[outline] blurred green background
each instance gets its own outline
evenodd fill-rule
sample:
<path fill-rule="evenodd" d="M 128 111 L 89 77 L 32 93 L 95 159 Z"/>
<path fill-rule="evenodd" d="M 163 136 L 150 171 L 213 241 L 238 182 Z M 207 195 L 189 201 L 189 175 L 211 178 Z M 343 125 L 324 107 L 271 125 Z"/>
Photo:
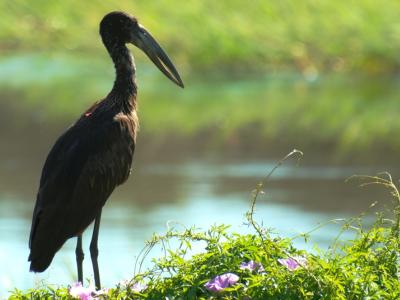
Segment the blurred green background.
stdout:
<path fill-rule="evenodd" d="M 398 1 L 385 0 L 381 2 L 371 0 L 349 1 L 287 1 L 213 1 L 165 1 L 96 1 L 84 2 L 75 0 L 67 1 L 2 1 L 0 7 L 2 12 L 1 29 L 2 50 L 6 52 L 42 51 L 53 52 L 77 51 L 101 56 L 103 49 L 96 34 L 99 21 L 105 13 L 114 10 L 123 10 L 136 15 L 159 39 L 182 68 L 195 72 L 217 69 L 223 71 L 235 70 L 240 74 L 245 71 L 295 70 L 307 75 L 329 72 L 350 72 L 385 73 L 398 70 L 400 62 L 398 53 L 400 42 L 400 25 L 398 21 L 400 6 Z"/>
<path fill-rule="evenodd" d="M 386 192 L 378 189 L 359 190 L 343 181 L 351 175 L 389 171 L 397 179 L 400 173 L 397 162 L 400 152 L 400 0 L 337 0 L 323 1 L 309 0 L 217 1 L 213 0 L 105 1 L 44 1 L 0 0 L 0 267 L 0 297 L 15 287 L 26 289 L 35 286 L 37 282 L 69 284 L 75 280 L 74 241 L 70 239 L 57 255 L 49 270 L 39 275 L 29 273 L 27 241 L 40 172 L 49 150 L 58 136 L 94 102 L 106 96 L 114 82 L 114 68 L 98 34 L 98 23 L 109 11 L 122 10 L 135 15 L 160 43 L 176 66 L 185 84 L 184 90 L 171 83 L 135 46 L 129 46 L 136 60 L 141 128 L 139 132 L 132 176 L 128 182 L 114 192 L 104 211 L 100 239 L 100 263 L 104 284 L 109 287 L 132 276 L 134 258 L 152 234 L 164 232 L 167 219 L 188 226 L 207 228 L 213 224 L 229 224 L 240 231 L 244 213 L 248 208 L 249 193 L 257 182 L 274 166 L 276 161 L 294 148 L 303 150 L 305 155 L 302 163 L 287 162 L 272 176 L 264 196 L 260 198 L 256 217 L 268 227 L 276 228 L 280 235 L 289 237 L 314 227 L 317 222 L 352 216 L 366 210 L 372 201 L 387 199 Z M 338 234 L 336 228 L 324 227 L 312 236 L 322 249 Z M 91 277 L 90 259 L 84 268 L 86 276 Z M 89 242 L 89 231 L 83 241 Z"/>
<path fill-rule="evenodd" d="M 193 1 L 66 1 L 0 1 L 0 8 L 3 13 L 0 22 L 0 81 L 3 96 L 0 105 L 9 110 L 17 104 L 9 104 L 9 99 L 20 98 L 18 112 L 23 115 L 24 108 L 39 110 L 44 119 L 73 118 L 94 101 L 104 96 L 111 87 L 113 79 L 113 68 L 98 34 L 98 24 L 105 13 L 114 10 L 123 10 L 135 15 L 159 41 L 175 63 L 186 84 L 184 92 L 177 90 L 151 65 L 140 51 L 133 49 L 137 61 L 142 128 L 148 138 L 168 136 L 191 141 L 187 145 L 199 150 L 221 148 L 239 152 L 259 149 L 272 151 L 297 147 L 315 154 L 323 152 L 330 157 L 372 159 L 384 151 L 389 158 L 400 151 L 400 139 L 395 138 L 400 128 L 398 116 L 400 105 L 398 72 L 400 65 L 400 1 L 386 0 L 378 3 L 372 0 L 352 1 Z"/>

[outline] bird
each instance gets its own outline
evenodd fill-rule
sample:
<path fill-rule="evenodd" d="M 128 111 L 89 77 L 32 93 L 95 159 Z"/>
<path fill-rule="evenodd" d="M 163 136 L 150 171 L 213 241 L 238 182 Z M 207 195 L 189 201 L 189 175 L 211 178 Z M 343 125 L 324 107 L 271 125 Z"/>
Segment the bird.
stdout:
<path fill-rule="evenodd" d="M 102 208 L 114 189 L 126 181 L 130 175 L 138 130 L 136 69 L 133 57 L 126 44 L 132 44 L 143 51 L 162 73 L 180 87 L 184 88 L 183 82 L 173 63 L 155 39 L 138 21 L 136 17 L 124 12 L 116 11 L 106 14 L 100 22 L 99 31 L 102 41 L 114 64 L 116 76 L 112 89 L 105 98 L 95 103 L 80 116 L 77 121 L 58 138 L 49 153 L 43 167 L 33 213 L 29 242 L 30 253 L 28 258 L 31 272 L 42 272 L 48 268 L 57 252 L 68 239 L 78 237 L 75 251 L 78 277 L 78 281 L 82 283 L 83 279 L 82 263 L 84 259 L 84 253 L 82 247 L 82 233 L 94 221 L 93 234 L 89 245 L 96 289 L 101 288 L 98 260 L 98 239 Z"/>

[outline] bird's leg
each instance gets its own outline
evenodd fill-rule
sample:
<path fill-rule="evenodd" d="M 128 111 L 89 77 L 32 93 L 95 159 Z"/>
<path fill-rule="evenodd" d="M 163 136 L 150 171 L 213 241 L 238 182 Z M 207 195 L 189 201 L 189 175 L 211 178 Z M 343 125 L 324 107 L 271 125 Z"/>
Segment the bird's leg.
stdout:
<path fill-rule="evenodd" d="M 76 254 L 77 269 L 78 275 L 78 282 L 81 282 L 83 285 L 83 274 L 82 263 L 84 259 L 84 253 L 82 247 L 82 234 L 81 234 L 77 236 Z"/>
<path fill-rule="evenodd" d="M 101 214 L 101 209 L 100 211 L 96 217 L 95 220 L 94 228 L 92 237 L 90 245 L 90 251 L 93 268 L 94 274 L 96 290 L 101 288 L 100 282 L 100 279 L 98 263 L 98 237 L 100 224 Z"/>

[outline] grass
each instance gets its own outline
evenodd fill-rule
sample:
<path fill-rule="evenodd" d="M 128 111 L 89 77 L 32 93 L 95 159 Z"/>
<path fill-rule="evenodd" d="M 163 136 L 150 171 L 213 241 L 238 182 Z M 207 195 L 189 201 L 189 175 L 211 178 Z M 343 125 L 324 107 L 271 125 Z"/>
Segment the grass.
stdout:
<path fill-rule="evenodd" d="M 27 2 L 23 0 L 10 1 L 0 0 L 0 10 L 5 12 L 0 22 L 1 51 L 5 53 L 44 51 L 49 53 L 69 51 L 76 54 L 84 52 L 100 56 L 104 51 L 98 36 L 98 24 L 105 13 L 115 10 L 124 10 L 138 16 L 142 23 L 150 29 L 185 72 L 195 71 L 199 72 L 212 69 L 240 72 L 244 70 L 261 71 L 288 68 L 297 70 L 307 76 L 325 72 L 360 72 L 374 73 L 391 72 L 399 69 L 400 31 L 397 13 L 400 9 L 400 3 L 395 0 L 388 0 L 377 2 L 373 0 L 351 1 L 298 1 L 294 0 L 276 1 L 255 0 L 250 3 L 236 0 L 232 1 L 195 1 L 160 0 L 151 2 L 142 0 L 134 1 L 98 1 L 83 2 L 75 0 L 62 2 L 58 1 L 41 1 Z"/>
<path fill-rule="evenodd" d="M 373 184 L 384 185 L 393 195 L 393 214 L 377 213 L 373 226 L 365 226 L 361 217 L 344 220 L 333 220 L 332 222 L 343 223 L 337 237 L 327 251 L 317 250 L 312 253 L 297 249 L 291 244 L 295 238 L 308 238 L 310 233 L 302 234 L 290 239 L 273 235 L 270 229 L 264 227 L 254 219 L 257 198 L 262 194 L 274 169 L 258 184 L 252 194 L 252 206 L 246 214 L 246 221 L 255 233 L 243 235 L 228 232 L 228 226 L 216 225 L 205 231 L 192 228 L 181 230 L 172 227 L 163 235 L 154 235 L 138 257 L 136 270 L 131 282 L 121 283 L 95 298 L 102 299 L 294 299 L 398 299 L 400 295 L 399 266 L 400 243 L 400 198 L 398 189 L 389 174 L 382 174 L 375 176 L 356 176 L 363 186 Z M 68 288 L 64 287 L 32 289 L 26 292 L 15 290 L 9 299 L 71 299 Z M 238 277 L 236 282 L 218 292 L 211 291 L 205 287 L 206 283 L 218 276 L 227 273 L 235 273 Z M 141 262 L 157 244 L 164 250 L 164 256 L 154 260 L 154 267 L 143 272 L 140 267 Z M 262 264 L 264 269 L 247 270 L 240 267 L 242 263 L 252 261 Z M 352 231 L 355 237 L 349 241 L 341 241 L 340 236 L 346 231 Z M 283 258 L 297 262 L 296 266 L 291 268 L 281 262 Z M 192 248 L 200 243 L 205 251 L 193 254 Z M 295 150 L 279 162 L 278 166 L 289 157 L 299 155 L 299 151 Z M 138 288 L 139 281 L 143 285 Z"/>
<path fill-rule="evenodd" d="M 187 87 L 184 91 L 176 87 L 167 80 L 152 66 L 141 63 L 138 70 L 139 92 L 139 114 L 141 121 L 142 136 L 156 139 L 168 136 L 188 140 L 199 149 L 206 150 L 212 147 L 239 149 L 251 144 L 259 145 L 257 149 L 274 148 L 279 152 L 295 145 L 310 152 L 321 149 L 341 157 L 361 157 L 385 151 L 386 157 L 395 156 L 400 150 L 400 140 L 393 138 L 399 130 L 399 84 L 396 78 L 384 76 L 370 77 L 360 76 L 326 75 L 310 80 L 292 73 L 283 73 L 246 78 L 227 79 L 211 74 L 208 79 L 191 75 L 185 79 Z M 102 59 L 92 58 L 80 59 L 66 55 L 24 55 L 0 59 L 0 82 L 1 90 L 0 104 L 6 112 L 9 106 L 17 107 L 15 113 L 19 115 L 18 122 L 31 119 L 32 111 L 38 112 L 43 120 L 49 123 L 69 123 L 96 100 L 104 97 L 111 87 L 114 75 L 111 64 L 107 58 Z M 207 139 L 200 138 L 206 135 Z"/>
<path fill-rule="evenodd" d="M 0 0 L 0 9 L 5 12 L 0 21 L 0 84 L 2 88 L 0 103 L 2 109 L 19 98 L 19 105 L 27 110 L 40 111 L 42 119 L 72 120 L 91 103 L 104 96 L 110 88 L 114 76 L 111 64 L 98 35 L 98 23 L 105 13 L 114 10 L 124 10 L 137 15 L 141 21 L 157 38 L 177 65 L 187 87 L 184 92 L 175 89 L 151 67 L 144 64 L 147 58 L 136 49 L 140 88 L 140 112 L 143 130 L 147 136 L 162 136 L 193 137 L 196 147 L 248 148 L 249 144 L 261 144 L 259 148 L 274 147 L 278 152 L 294 145 L 310 152 L 317 148 L 341 157 L 364 157 L 366 147 L 377 156 L 383 151 L 393 158 L 400 150 L 400 142 L 395 137 L 399 129 L 398 81 L 394 75 L 400 68 L 400 29 L 397 13 L 400 9 L 400 1 L 386 0 L 381 3 L 373 0 L 347 1 L 298 1 L 294 0 L 274 1 L 255 0 L 250 2 L 198 0 L 182 1 L 173 0 L 143 1 L 36 1 L 32 2 Z M 202 136 L 208 136 L 207 143 L 203 142 Z"/>

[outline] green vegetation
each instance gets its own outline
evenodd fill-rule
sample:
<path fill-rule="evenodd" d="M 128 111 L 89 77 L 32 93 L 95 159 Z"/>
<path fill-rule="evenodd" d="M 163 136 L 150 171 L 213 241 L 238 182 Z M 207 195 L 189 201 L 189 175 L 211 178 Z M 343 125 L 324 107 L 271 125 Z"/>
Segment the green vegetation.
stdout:
<path fill-rule="evenodd" d="M 235 147 L 239 149 L 249 144 L 258 145 L 256 149 L 269 149 L 278 152 L 293 146 L 315 153 L 321 148 L 336 156 L 371 156 L 384 150 L 387 158 L 400 152 L 400 140 L 393 138 L 400 130 L 399 117 L 400 113 L 398 80 L 387 76 L 363 77 L 359 76 L 327 75 L 311 80 L 292 73 L 282 73 L 251 78 L 223 79 L 217 76 L 206 79 L 192 75 L 184 79 L 188 87 L 184 90 L 176 88 L 153 66 L 140 63 L 139 74 L 139 114 L 141 121 L 142 136 L 154 138 L 169 136 L 188 140 L 199 149 L 211 147 Z M 0 83 L 1 91 L 0 103 L 5 111 L 10 106 L 17 107 L 18 124 L 28 120 L 33 111 L 40 111 L 40 116 L 48 122 L 70 122 L 95 101 L 104 97 L 111 87 L 114 75 L 110 60 L 86 57 L 79 59 L 68 56 L 25 55 L 0 59 Z M 205 133 L 208 139 L 197 142 Z"/>
<path fill-rule="evenodd" d="M 89 105 L 104 96 L 110 88 L 113 77 L 112 67 L 98 35 L 98 23 L 104 14 L 113 10 L 123 10 L 138 16 L 160 42 L 176 63 L 187 87 L 183 92 L 174 87 L 151 66 L 140 51 L 134 50 L 139 66 L 141 128 L 148 137 L 174 136 L 194 139 L 197 147 L 227 147 L 239 149 L 255 143 L 280 151 L 294 146 L 310 151 L 327 150 L 335 156 L 360 157 L 384 151 L 391 157 L 400 151 L 400 140 L 394 138 L 399 131 L 398 81 L 393 75 L 400 67 L 400 28 L 398 20 L 399 0 L 387 0 L 379 4 L 375 0 L 347 1 L 297 1 L 293 0 L 275 1 L 173 1 L 76 1 L 0 1 L 0 10 L 6 12 L 0 20 L 0 83 L 1 89 L 0 104 L 3 109 L 20 106 L 19 114 L 31 114 L 31 110 L 40 110 L 41 117 L 56 120 L 72 120 Z M 208 138 L 206 143 L 202 138 L 205 134 Z"/>
<path fill-rule="evenodd" d="M 399 69 L 400 63 L 400 28 L 398 20 L 400 2 L 396 0 L 386 0 L 382 2 L 371 0 L 349 1 L 298 1 L 294 0 L 274 1 L 257 0 L 246 2 L 236 0 L 226 1 L 205 0 L 173 1 L 162 0 L 156 1 L 122 1 L 118 0 L 102 1 L 32 1 L 18 0 L 12 1 L 0 0 L 0 10 L 4 12 L 0 22 L 0 50 L 4 52 L 27 51 L 45 51 L 49 53 L 70 51 L 76 54 L 83 51 L 93 54 L 104 52 L 98 36 L 98 22 L 106 12 L 117 10 L 122 10 L 137 15 L 143 24 L 148 27 L 161 42 L 179 65 L 187 70 L 221 69 L 228 70 L 255 70 L 259 71 L 283 68 L 297 69 L 307 76 L 313 76 L 324 71 L 343 72 L 351 71 L 388 72 Z"/>
<path fill-rule="evenodd" d="M 295 248 L 292 243 L 297 238 L 308 238 L 310 233 L 305 233 L 290 239 L 277 237 L 268 229 L 261 226 L 254 218 L 255 204 L 274 168 L 267 177 L 266 181 L 259 183 L 252 194 L 252 205 L 246 216 L 247 223 L 255 230 L 253 234 L 242 235 L 228 232 L 228 226 L 214 226 L 207 231 L 203 231 L 192 228 L 181 230 L 170 228 L 165 235 L 154 235 L 137 260 L 137 272 L 131 282 L 120 284 L 95 297 L 99 299 L 167 299 L 234 299 L 398 299 L 400 295 L 399 265 L 400 243 L 400 194 L 389 174 L 359 177 L 363 185 L 376 184 L 382 185 L 389 189 L 394 199 L 394 208 L 388 217 L 378 212 L 374 225 L 366 227 L 360 216 L 347 221 L 335 220 L 331 222 L 343 222 L 343 226 L 329 249 L 307 252 Z M 15 290 L 9 300 L 24 299 L 71 299 L 72 288 L 53 288 L 35 289 L 25 292 Z M 165 255 L 154 261 L 154 268 L 143 272 L 140 271 L 141 262 L 157 244 L 162 247 Z M 232 281 L 217 284 L 214 277 L 228 273 Z M 340 236 L 346 231 L 352 231 L 355 237 L 349 241 L 341 241 Z M 198 254 L 192 251 L 200 244 L 204 250 Z M 299 152 L 295 150 L 285 158 Z M 219 286 L 219 291 L 215 291 L 215 286 Z"/>

